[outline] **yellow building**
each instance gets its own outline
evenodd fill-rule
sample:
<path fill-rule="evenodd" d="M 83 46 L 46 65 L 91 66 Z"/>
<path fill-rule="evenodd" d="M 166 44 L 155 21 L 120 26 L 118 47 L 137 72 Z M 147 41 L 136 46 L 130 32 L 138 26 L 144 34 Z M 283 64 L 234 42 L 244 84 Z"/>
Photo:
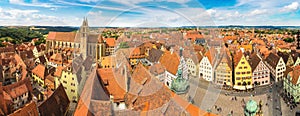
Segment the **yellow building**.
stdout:
<path fill-rule="evenodd" d="M 248 62 L 244 55 L 243 55 L 242 51 L 238 51 L 234 56 L 234 78 L 233 82 L 234 84 L 233 88 L 236 89 L 241 90 L 245 90 L 253 87 L 252 84 L 252 72 L 251 67 Z"/>
<path fill-rule="evenodd" d="M 41 64 L 39 64 L 39 65 L 35 67 L 32 71 L 32 78 L 34 82 L 35 82 L 40 86 L 44 86 L 44 81 L 46 76 L 45 75 L 45 66 Z"/>
<path fill-rule="evenodd" d="M 219 63 L 218 62 L 217 66 L 215 70 L 216 75 L 215 76 L 215 83 L 219 85 L 227 86 L 231 86 L 232 88 L 232 62 L 230 56 L 225 52 L 224 52 L 221 57 L 221 59 Z"/>
<path fill-rule="evenodd" d="M 132 66 L 137 65 L 141 59 L 144 59 L 146 57 L 145 52 L 145 51 L 144 47 L 138 47 L 134 48 L 132 52 L 131 51 L 129 58 L 131 67 Z"/>
<path fill-rule="evenodd" d="M 70 101 L 77 101 L 79 96 L 78 95 L 78 83 L 76 74 L 72 73 L 72 68 L 70 65 L 66 67 L 61 67 L 59 66 L 54 74 L 55 78 L 55 86 L 56 88 L 59 87 L 60 84 L 62 84 L 68 97 Z"/>
<path fill-rule="evenodd" d="M 108 56 L 100 58 L 103 59 L 101 61 L 100 68 L 115 68 L 115 58 L 111 56 Z"/>

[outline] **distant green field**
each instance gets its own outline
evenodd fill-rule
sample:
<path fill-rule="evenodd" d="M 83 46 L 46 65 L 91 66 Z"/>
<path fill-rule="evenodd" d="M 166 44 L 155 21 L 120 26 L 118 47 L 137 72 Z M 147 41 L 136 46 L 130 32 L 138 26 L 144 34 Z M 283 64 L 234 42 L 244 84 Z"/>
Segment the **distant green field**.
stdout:
<path fill-rule="evenodd" d="M 14 40 L 15 39 L 13 39 L 10 37 L 2 37 L 1 36 L 0 41 L 9 41 L 10 42 Z"/>

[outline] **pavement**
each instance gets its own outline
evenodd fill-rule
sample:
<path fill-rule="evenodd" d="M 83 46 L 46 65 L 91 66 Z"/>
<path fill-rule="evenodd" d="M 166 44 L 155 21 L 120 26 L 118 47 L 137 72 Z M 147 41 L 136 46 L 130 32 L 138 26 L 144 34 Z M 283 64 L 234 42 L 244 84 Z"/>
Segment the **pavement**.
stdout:
<path fill-rule="evenodd" d="M 238 92 L 231 90 L 222 90 L 216 87 L 213 83 L 205 81 L 204 79 L 194 78 L 193 77 L 189 80 L 191 88 L 197 88 L 192 90 L 197 92 L 191 95 L 186 95 L 193 97 L 193 103 L 197 106 L 204 110 L 210 111 L 214 113 L 222 115 L 226 115 L 231 114 L 231 111 L 233 111 L 233 115 L 238 115 L 236 116 L 244 115 L 243 112 L 244 111 L 242 103 L 242 98 L 246 102 L 251 99 L 255 100 L 258 104 L 260 100 L 262 100 L 263 106 L 263 112 L 264 116 L 291 116 L 295 115 L 296 110 L 299 109 L 300 111 L 299 105 L 295 110 L 291 111 L 283 101 L 279 94 L 282 92 L 282 82 L 275 83 L 271 80 L 274 84 L 267 86 L 256 87 L 254 90 L 247 92 Z M 237 100 L 231 100 L 236 96 Z M 220 108 L 222 109 L 220 113 Z"/>

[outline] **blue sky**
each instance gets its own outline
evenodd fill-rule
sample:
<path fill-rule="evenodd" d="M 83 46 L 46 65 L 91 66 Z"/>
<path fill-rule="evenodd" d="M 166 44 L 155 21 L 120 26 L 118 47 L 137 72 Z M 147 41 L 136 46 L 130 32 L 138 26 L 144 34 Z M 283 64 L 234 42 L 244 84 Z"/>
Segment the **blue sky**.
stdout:
<path fill-rule="evenodd" d="M 184 26 L 207 25 L 211 26 L 226 25 L 281 25 L 300 26 L 300 0 L 0 0 L 0 25 L 36 25 L 59 26 L 78 26 L 81 24 L 83 17 L 87 16 L 89 20 L 89 24 L 92 26 L 129 26 L 133 27 L 144 26 Z"/>

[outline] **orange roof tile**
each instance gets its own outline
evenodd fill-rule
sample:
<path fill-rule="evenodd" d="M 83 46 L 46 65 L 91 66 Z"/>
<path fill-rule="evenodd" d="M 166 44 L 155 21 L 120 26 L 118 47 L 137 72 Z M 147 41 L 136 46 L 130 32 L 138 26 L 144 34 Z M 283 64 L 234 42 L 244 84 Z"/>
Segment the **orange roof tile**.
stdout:
<path fill-rule="evenodd" d="M 238 51 L 237 52 L 234 56 L 234 67 L 236 67 L 240 61 L 243 56 L 242 50 L 241 52 L 240 50 Z"/>
<path fill-rule="evenodd" d="M 44 79 L 45 66 L 41 64 L 39 64 L 39 65 L 35 67 L 32 71 L 32 73 L 33 73 L 42 79 Z"/>
<path fill-rule="evenodd" d="M 146 81 L 150 81 L 151 77 L 151 73 L 150 75 L 149 73 L 145 67 L 144 67 L 142 63 L 139 63 L 134 70 L 132 76 L 133 80 L 138 83 L 143 85 L 144 84 L 148 82 Z"/>
<path fill-rule="evenodd" d="M 105 40 L 107 45 L 110 47 L 114 47 L 116 43 L 115 42 L 115 38 L 106 38 Z"/>
<path fill-rule="evenodd" d="M 109 93 L 110 94 L 114 97 L 114 102 L 119 102 L 124 101 L 124 96 L 125 98 L 126 91 L 123 89 L 126 89 L 121 87 L 123 86 L 120 86 L 121 82 L 117 82 L 119 81 L 115 78 L 121 78 L 123 77 L 119 77 L 115 76 L 112 68 L 108 68 L 106 69 L 100 68 L 102 69 L 98 69 L 97 72 L 101 79 L 104 83 L 105 84 L 106 84 L 105 86 Z"/>
<path fill-rule="evenodd" d="M 48 40 L 61 41 L 74 42 L 76 34 L 76 32 L 49 32 L 47 39 Z"/>
<path fill-rule="evenodd" d="M 22 84 L 22 85 L 15 88 L 8 92 L 10 93 L 8 93 L 12 98 L 16 98 L 30 91 L 28 90 L 27 86 L 24 84 Z"/>
<path fill-rule="evenodd" d="M 144 58 L 145 56 L 144 52 L 142 48 L 143 47 L 136 47 L 136 49 L 135 47 L 131 53 L 130 52 L 130 57 L 128 58 Z"/>
<path fill-rule="evenodd" d="M 7 116 L 22 116 L 20 115 L 25 116 L 38 116 L 38 112 L 36 103 L 35 102 L 31 102 L 27 104 L 23 107 L 19 109 L 13 113 Z"/>
<path fill-rule="evenodd" d="M 297 66 L 293 68 L 293 72 L 290 72 L 292 77 L 292 84 L 296 85 L 299 79 L 300 75 L 300 66 Z"/>
<path fill-rule="evenodd" d="M 188 31 L 186 35 L 185 34 L 185 39 L 190 39 L 191 41 L 195 41 L 197 39 L 202 39 L 205 37 L 197 31 Z"/>
<path fill-rule="evenodd" d="M 171 53 L 170 51 L 166 51 L 161 57 L 159 61 L 165 68 L 166 70 L 174 75 L 176 75 L 179 63 L 180 63 L 179 58 L 179 56 L 175 53 Z"/>
<path fill-rule="evenodd" d="M 61 66 L 57 66 L 56 70 L 54 74 L 55 75 L 53 76 L 60 77 L 62 73 L 62 70 L 65 68 Z"/>

